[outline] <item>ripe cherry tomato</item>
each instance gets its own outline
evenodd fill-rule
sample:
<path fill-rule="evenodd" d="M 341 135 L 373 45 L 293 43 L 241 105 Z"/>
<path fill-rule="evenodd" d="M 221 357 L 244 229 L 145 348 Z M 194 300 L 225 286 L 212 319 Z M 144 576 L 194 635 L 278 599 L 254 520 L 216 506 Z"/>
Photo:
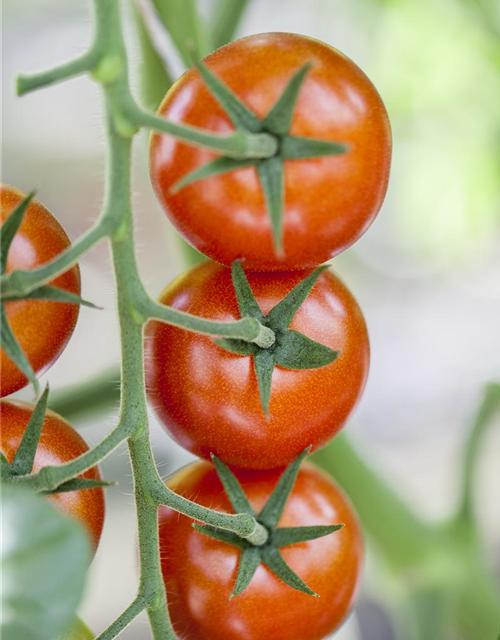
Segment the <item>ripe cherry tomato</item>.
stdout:
<path fill-rule="evenodd" d="M 348 151 L 342 155 L 285 162 L 284 255 L 279 257 L 275 254 L 269 217 L 255 166 L 202 180 L 173 193 L 172 186 L 187 174 L 217 157 L 213 152 L 185 144 L 166 135 L 153 134 L 150 147 L 150 175 L 159 201 L 182 236 L 205 255 L 226 265 L 241 257 L 245 268 L 261 270 L 284 270 L 310 267 L 321 263 L 346 249 L 362 235 L 373 221 L 383 201 L 387 186 L 391 153 L 391 134 L 386 110 L 375 88 L 363 72 L 348 58 L 325 43 L 296 34 L 269 33 L 250 36 L 230 43 L 205 58 L 206 66 L 217 76 L 261 119 L 268 113 L 295 72 L 307 62 L 313 63 L 300 92 L 290 131 L 292 135 L 335 141 L 347 145 Z M 210 93 L 197 70 L 192 67 L 175 83 L 162 102 L 158 113 L 169 120 L 227 134 L 234 128 L 228 116 Z"/>
<path fill-rule="evenodd" d="M 32 471 L 36 472 L 41 468 L 48 465 L 57 465 L 65 463 L 85 453 L 89 449 L 82 437 L 62 417 L 47 409 Z M 49 495 L 47 499 L 69 516 L 79 520 L 88 530 L 94 549 L 97 549 L 104 522 L 105 509 L 104 492 L 102 487 Z M 0 449 L 10 464 L 18 448 L 34 408 L 32 404 L 15 400 L 1 400 L 0 405 L 0 418 L 2 426 L 0 436 Z M 95 479 L 101 478 L 98 468 L 94 467 L 80 477 Z"/>
<path fill-rule="evenodd" d="M 369 365 L 369 342 L 363 315 L 349 291 L 331 271 L 322 274 L 289 326 L 341 354 L 332 364 L 319 369 L 299 370 L 274 369 L 268 419 L 262 409 L 252 357 L 233 354 L 220 347 L 211 338 L 155 321 L 147 326 L 146 379 L 150 403 L 170 434 L 184 447 L 196 455 L 208 458 L 212 452 L 229 464 L 239 467 L 262 469 L 286 465 L 310 444 L 315 449 L 326 443 L 343 425 L 362 393 Z M 161 303 L 199 316 L 222 321 L 233 321 L 240 318 L 230 270 L 212 262 L 206 262 L 187 272 L 168 287 L 159 298 Z M 267 313 L 309 273 L 296 271 L 280 273 L 247 272 L 248 281 L 263 312 Z"/>
<path fill-rule="evenodd" d="M 9 323 L 13 332 L 37 375 L 44 373 L 55 361 L 63 351 L 74 330 L 79 312 L 79 305 L 45 300 L 6 301 L 5 306 Z M 6 272 L 18 269 L 33 269 L 51 260 L 70 246 L 70 241 L 64 230 L 55 218 L 39 201 L 32 200 L 26 212 L 22 223 L 9 249 Z M 28 381 L 9 357 L 1 349 L 0 360 L 0 369 L 1 373 L 0 394 L 4 397 L 26 386 Z M 2 223 L 7 219 L 13 210 L 24 198 L 25 194 L 7 185 L 1 185 L 0 190 L 1 218 Z M 53 280 L 50 284 L 79 295 L 81 290 L 79 267 L 75 266 L 70 270 Z"/>
<path fill-rule="evenodd" d="M 360 579 L 363 550 L 360 529 L 351 506 L 333 481 L 312 464 L 306 464 L 301 469 L 278 527 L 290 527 L 345 523 L 344 528 L 326 537 L 280 549 L 285 561 L 321 597 L 315 598 L 295 590 L 280 580 L 263 565 L 259 566 L 250 584 L 243 593 L 229 600 L 235 582 L 240 552 L 237 548 L 205 536 L 193 529 L 191 520 L 165 507 L 160 508 L 160 546 L 164 579 L 168 597 L 170 614 L 177 633 L 187 640 L 291 640 L 320 640 L 335 630 L 345 618 L 351 608 Z M 234 512 L 212 465 L 199 461 L 178 473 L 167 483 L 172 489 L 202 505 L 228 513 Z M 274 489 L 282 470 L 262 471 L 239 470 L 235 472 L 252 506 L 258 514 Z"/>

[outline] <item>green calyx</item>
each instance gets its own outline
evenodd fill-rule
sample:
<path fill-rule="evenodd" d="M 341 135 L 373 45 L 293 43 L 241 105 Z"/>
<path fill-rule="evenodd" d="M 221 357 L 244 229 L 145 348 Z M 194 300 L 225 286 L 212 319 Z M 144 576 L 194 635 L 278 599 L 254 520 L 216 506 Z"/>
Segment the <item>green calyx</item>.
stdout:
<path fill-rule="evenodd" d="M 1 338 L 1 346 L 6 355 L 15 363 L 18 368 L 28 379 L 38 393 L 39 385 L 32 367 L 21 347 L 9 324 L 4 302 L 17 301 L 27 299 L 41 299 L 87 306 L 93 308 L 100 308 L 95 305 L 66 290 L 48 285 L 43 285 L 24 295 L 2 295 L 0 303 Z M 0 229 L 0 276 L 6 272 L 8 254 L 13 241 L 21 225 L 29 205 L 34 196 L 34 192 L 30 192 L 14 209 Z"/>
<path fill-rule="evenodd" d="M 275 250 L 278 256 L 283 253 L 284 164 L 287 161 L 344 154 L 348 147 L 339 143 L 320 139 L 292 136 L 290 132 L 294 113 L 299 94 L 312 64 L 305 64 L 294 74 L 275 104 L 262 120 L 258 117 L 216 76 L 200 61 L 196 66 L 208 88 L 227 114 L 238 132 L 256 135 L 266 135 L 269 139 L 266 148 L 259 146 L 260 152 L 251 158 L 247 152 L 242 158 L 223 155 L 186 175 L 172 187 L 172 192 L 177 192 L 183 188 L 200 180 L 255 165 L 262 188 L 272 228 Z"/>
<path fill-rule="evenodd" d="M 234 261 L 232 268 L 232 277 L 240 311 L 242 317 L 254 317 L 265 327 L 269 329 L 275 336 L 274 342 L 269 347 L 261 347 L 256 344 L 233 339 L 225 339 L 217 340 L 217 344 L 230 352 L 253 357 L 263 412 L 268 416 L 273 373 L 275 366 L 293 370 L 320 368 L 329 365 L 338 357 L 339 353 L 311 339 L 299 332 L 289 329 L 289 325 L 321 274 L 328 266 L 321 266 L 298 284 L 265 316 L 262 312 L 252 291 L 240 261 Z"/>
<path fill-rule="evenodd" d="M 310 447 L 304 451 L 286 468 L 266 504 L 257 516 L 237 479 L 228 467 L 213 454 L 212 459 L 217 473 L 235 512 L 248 514 L 255 518 L 267 535 L 258 541 L 250 541 L 230 532 L 207 525 L 192 524 L 197 531 L 207 536 L 239 548 L 241 552 L 237 578 L 230 598 L 241 594 L 249 585 L 258 567 L 262 563 L 287 585 L 308 595 L 319 597 L 288 565 L 278 549 L 323 537 L 341 529 L 344 524 L 310 526 L 287 528 L 279 528 L 278 524 L 294 485 L 302 461 L 309 452 Z"/>
<path fill-rule="evenodd" d="M 32 473 L 36 453 L 43 428 L 47 407 L 49 392 L 48 384 L 40 397 L 29 420 L 20 443 L 10 465 L 2 453 L 1 458 L 1 476 L 3 481 L 15 483 L 16 479 L 22 476 L 26 476 Z M 40 492 L 44 494 L 55 494 L 101 487 L 106 487 L 115 484 L 105 481 L 86 478 L 73 478 L 52 490 Z"/>

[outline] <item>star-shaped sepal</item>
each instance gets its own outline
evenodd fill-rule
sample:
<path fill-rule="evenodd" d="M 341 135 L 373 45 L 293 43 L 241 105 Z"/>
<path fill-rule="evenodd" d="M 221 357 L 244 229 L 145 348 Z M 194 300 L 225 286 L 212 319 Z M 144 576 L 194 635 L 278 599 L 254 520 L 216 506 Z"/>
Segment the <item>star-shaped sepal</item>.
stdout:
<path fill-rule="evenodd" d="M 240 262 L 236 260 L 232 267 L 232 277 L 240 312 L 242 317 L 253 317 L 275 333 L 275 343 L 266 349 L 255 344 L 233 339 L 216 340 L 218 344 L 227 350 L 237 354 L 253 357 L 263 411 L 268 416 L 273 372 L 276 365 L 286 369 L 308 369 L 319 368 L 329 365 L 338 357 L 339 353 L 311 339 L 299 332 L 288 328 L 291 322 L 321 274 L 328 266 L 321 266 L 299 283 L 265 316 L 261 310 L 250 286 Z"/>
<path fill-rule="evenodd" d="M 280 548 L 320 538 L 340 530 L 345 525 L 341 524 L 294 527 L 277 527 L 293 487 L 302 462 L 311 448 L 307 448 L 284 471 L 270 497 L 258 515 L 255 512 L 237 479 L 228 467 L 213 454 L 212 458 L 217 474 L 236 513 L 245 513 L 254 517 L 268 532 L 267 541 L 258 547 L 232 533 L 209 525 L 192 524 L 196 530 L 207 536 L 239 548 L 241 552 L 237 576 L 230 598 L 241 594 L 249 585 L 258 567 L 262 563 L 287 585 L 308 595 L 319 597 L 288 565 L 280 552 Z"/>

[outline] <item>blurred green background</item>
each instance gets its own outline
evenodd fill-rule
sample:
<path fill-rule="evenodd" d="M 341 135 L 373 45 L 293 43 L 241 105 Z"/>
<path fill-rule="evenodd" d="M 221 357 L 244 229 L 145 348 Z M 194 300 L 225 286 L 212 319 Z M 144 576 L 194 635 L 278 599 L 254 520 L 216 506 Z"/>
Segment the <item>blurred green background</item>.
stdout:
<path fill-rule="evenodd" d="M 485 382 L 500 379 L 500 6 L 494 0 L 255 0 L 246 3 L 236 35 L 270 31 L 298 32 L 324 40 L 348 54 L 374 81 L 390 113 L 394 138 L 393 166 L 388 196 L 375 224 L 353 248 L 333 261 L 334 267 L 352 290 L 365 313 L 372 342 L 372 365 L 366 393 L 346 431 L 358 450 L 415 512 L 432 523 L 447 517 L 456 509 L 464 443 Z M 18 99 L 14 94 L 15 74 L 51 66 L 84 50 L 89 38 L 91 19 L 87 0 L 3 0 L 3 105 L 2 180 L 27 191 L 37 185 L 39 198 L 51 209 L 74 239 L 97 217 L 102 198 L 103 136 L 98 88 L 85 77 Z M 107 492 L 109 514 L 101 546 L 93 564 L 81 615 L 97 631 L 103 629 L 132 599 L 136 586 L 135 519 L 127 457 L 124 452 L 104 462 L 104 475 L 121 483 Z M 94 249 L 82 262 L 83 296 L 105 307 L 101 313 L 82 308 L 77 331 L 66 351 L 47 376 L 54 390 L 89 378 L 116 364 L 119 357 L 112 274 L 105 245 Z M 143 278 L 154 296 L 185 267 L 186 253 L 153 196 L 147 170 L 147 138 L 144 134 L 136 143 L 134 190 L 139 261 Z M 340 640 L 413 640 L 416 633 L 400 585 L 370 545 L 363 590 L 354 615 L 336 636 Z M 497 423 L 483 438 L 473 498 L 485 561 L 492 574 L 500 575 L 500 430 Z M 148 74 L 140 78 L 144 63 L 131 3 L 124 3 L 135 87 L 149 106 L 162 95 L 165 77 L 153 53 L 146 60 Z M 152 417 L 152 438 L 160 471 L 165 475 L 191 458 L 171 441 Z M 83 416 L 76 422 L 89 442 L 95 442 L 115 423 L 115 407 L 103 413 Z M 206 25 L 226 14 L 230 2 L 209 0 L 196 3 Z M 122 636 L 125 640 L 149 638 L 146 620 L 139 619 Z M 454 629 L 420 636 L 428 640 L 453 640 L 463 637 Z M 434 610 L 423 600 L 415 610 L 427 621 Z M 180 14 L 173 14 L 172 31 L 183 30 Z M 138 3 L 145 15 L 151 3 Z M 181 58 L 171 68 L 181 70 Z"/>

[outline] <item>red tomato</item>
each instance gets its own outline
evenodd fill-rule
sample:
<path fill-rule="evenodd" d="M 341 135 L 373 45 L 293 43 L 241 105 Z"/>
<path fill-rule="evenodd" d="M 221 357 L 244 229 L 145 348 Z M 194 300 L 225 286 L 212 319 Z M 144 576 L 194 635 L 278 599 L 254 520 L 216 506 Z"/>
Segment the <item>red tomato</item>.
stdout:
<path fill-rule="evenodd" d="M 44 300 L 6 301 L 5 306 L 8 319 L 12 330 L 37 375 L 44 373 L 55 361 L 63 351 L 74 330 L 79 312 L 79 305 Z M 32 200 L 26 212 L 22 223 L 12 243 L 9 251 L 6 271 L 34 269 L 50 261 L 70 246 L 70 241 L 63 228 L 50 212 L 38 201 Z M 4 397 L 26 386 L 28 381 L 9 357 L 1 349 L 0 360 L 0 395 Z M 0 185 L 1 223 L 7 219 L 17 205 L 24 199 L 25 195 L 13 187 Z M 50 284 L 79 295 L 81 290 L 79 267 L 75 267 L 53 280 Z"/>
<path fill-rule="evenodd" d="M 33 466 L 33 473 L 48 465 L 59 465 L 70 461 L 89 450 L 82 437 L 61 417 L 52 411 L 47 410 Z M 50 495 L 47 499 L 69 516 L 79 520 L 88 531 L 95 551 L 97 549 L 104 522 L 105 509 L 104 492 L 102 488 L 95 488 Z M 19 446 L 34 408 L 32 404 L 14 400 L 1 400 L 0 407 L 1 432 L 0 437 L 0 449 L 10 464 Z M 80 477 L 93 479 L 102 479 L 98 470 L 95 466 Z"/>
<path fill-rule="evenodd" d="M 333 481 L 312 464 L 306 464 L 301 469 L 279 524 L 280 528 L 345 523 L 344 528 L 326 537 L 280 549 L 285 561 L 321 597 L 315 598 L 295 590 L 284 583 L 262 564 L 244 593 L 228 600 L 235 582 L 240 552 L 237 548 L 204 536 L 192 528 L 192 520 L 165 507 L 160 508 L 160 546 L 164 579 L 168 597 L 170 615 L 178 635 L 186 640 L 319 640 L 332 632 L 342 623 L 352 606 L 360 579 L 363 552 L 360 528 L 351 506 Z M 234 512 L 212 465 L 199 461 L 178 473 L 167 483 L 172 489 L 202 505 L 228 513 Z M 262 508 L 274 489 L 282 470 L 260 472 L 240 470 L 235 472 L 252 506 L 257 512 Z"/>
<path fill-rule="evenodd" d="M 156 133 L 152 135 L 150 149 L 150 174 L 158 199 L 176 228 L 186 240 L 209 257 L 226 265 L 241 257 L 246 268 L 261 270 L 284 270 L 310 267 L 324 262 L 352 245 L 370 226 L 382 204 L 387 186 L 391 154 L 391 135 L 387 113 L 379 95 L 367 76 L 348 58 L 325 43 L 296 34 L 269 33 L 249 36 L 231 43 L 208 56 L 204 62 L 258 117 L 263 118 L 275 103 L 294 73 L 307 62 L 313 63 L 299 95 L 290 134 L 339 142 L 348 146 L 348 151 L 340 156 L 285 161 L 284 255 L 279 257 L 275 254 L 269 217 L 255 167 L 246 168 L 200 181 L 173 194 L 172 186 L 188 173 L 214 159 L 217 154 Z M 191 125 L 215 132 L 228 133 L 234 128 L 229 118 L 208 90 L 196 69 L 189 69 L 173 86 L 159 107 L 159 115 L 171 121 Z"/>
<path fill-rule="evenodd" d="M 208 458 L 212 452 L 230 465 L 255 469 L 285 466 L 310 444 L 315 449 L 322 446 L 342 427 L 362 393 L 369 365 L 369 342 L 363 315 L 349 291 L 331 271 L 322 273 L 289 327 L 341 353 L 332 364 L 319 369 L 287 370 L 276 366 L 273 375 L 268 419 L 262 409 L 252 357 L 233 354 L 220 347 L 211 338 L 155 321 L 147 325 L 146 377 L 149 400 L 168 432 L 184 447 L 196 455 Z M 199 316 L 222 321 L 233 321 L 240 318 L 230 270 L 211 262 L 206 262 L 187 272 L 168 287 L 159 298 L 161 303 Z M 256 272 L 246 274 L 262 312 L 266 313 L 309 273 L 296 271 L 276 274 Z"/>

